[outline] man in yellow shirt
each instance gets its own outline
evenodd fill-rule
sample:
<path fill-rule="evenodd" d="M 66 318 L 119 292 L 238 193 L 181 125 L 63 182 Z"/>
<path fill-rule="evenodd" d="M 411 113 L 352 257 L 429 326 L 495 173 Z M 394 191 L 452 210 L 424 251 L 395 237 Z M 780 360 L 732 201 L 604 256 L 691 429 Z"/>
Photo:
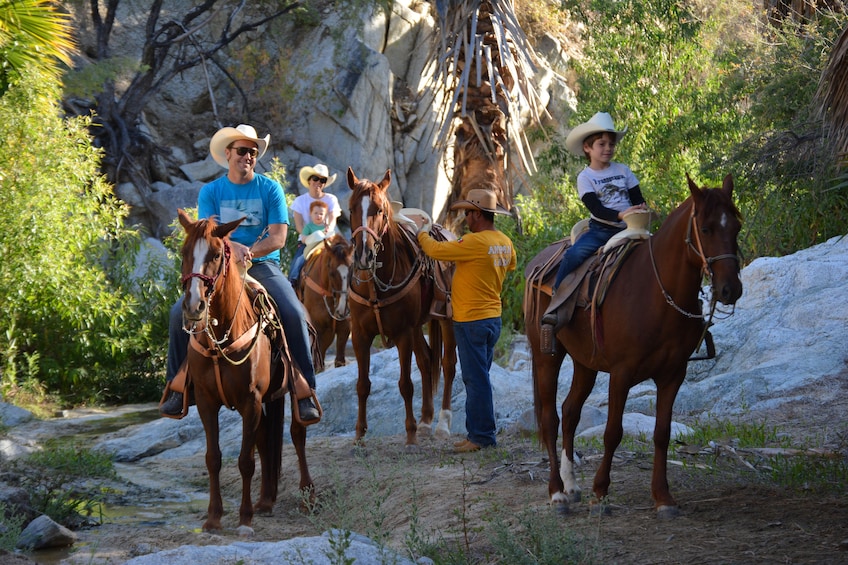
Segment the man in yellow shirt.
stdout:
<path fill-rule="evenodd" d="M 430 236 L 426 225 L 420 225 L 417 237 L 424 252 L 433 259 L 456 262 L 452 288 L 453 321 L 463 381 L 466 388 L 466 420 L 467 438 L 454 444 L 456 452 L 469 452 L 496 445 L 496 429 L 492 389 L 489 371 L 493 361 L 494 347 L 501 332 L 501 292 L 506 272 L 516 269 L 516 256 L 511 240 L 494 226 L 494 214 L 509 214 L 497 201 L 495 193 L 485 189 L 473 189 L 468 192 L 467 199 L 455 202 L 450 209 L 464 209 L 466 223 L 471 231 L 457 241 L 437 241 Z"/>

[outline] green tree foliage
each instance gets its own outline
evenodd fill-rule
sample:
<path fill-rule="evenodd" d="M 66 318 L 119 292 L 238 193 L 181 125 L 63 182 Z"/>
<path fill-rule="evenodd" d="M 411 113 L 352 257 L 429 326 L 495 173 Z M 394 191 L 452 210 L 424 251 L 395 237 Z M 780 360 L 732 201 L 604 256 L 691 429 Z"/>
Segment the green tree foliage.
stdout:
<path fill-rule="evenodd" d="M 617 148 L 616 159 L 630 165 L 641 182 L 643 193 L 651 206 L 664 216 L 687 196 L 685 176 L 688 172 L 701 185 L 717 186 L 725 174 L 732 173 L 736 180 L 736 198 L 745 218 L 740 244 L 747 261 L 762 255 L 783 255 L 843 233 L 848 213 L 845 177 L 839 177 L 821 125 L 812 112 L 817 83 L 831 46 L 848 22 L 845 14 L 817 13 L 815 19 L 800 24 L 787 21 L 777 30 L 753 11 L 751 3 L 662 0 L 647 3 L 640 0 L 565 0 L 561 6 L 584 25 L 583 56 L 573 64 L 578 81 L 578 105 L 571 127 L 588 119 L 597 111 L 611 112 L 618 126 L 626 126 L 629 131 Z M 567 154 L 560 139 L 538 161 L 548 176 L 540 176 L 543 191 L 561 192 L 561 182 L 547 180 L 561 174 L 572 180 L 584 164 L 581 159 Z M 576 220 L 573 207 L 569 201 L 562 214 L 564 231 Z"/>
<path fill-rule="evenodd" d="M 8 89 L 9 85 L 19 80 L 23 71 L 30 65 L 34 65 L 53 79 L 57 79 L 61 71 L 60 61 L 70 65 L 70 54 L 76 49 L 71 36 L 70 17 L 66 14 L 56 11 L 55 2 L 48 0 L 7 0 L 0 3 L 0 96 Z"/>
<path fill-rule="evenodd" d="M 99 171 L 101 152 L 90 145 L 88 118 L 62 119 L 57 104 L 59 92 L 53 81 L 33 67 L 0 98 L 0 135 L 5 149 L 0 154 L 0 188 L 2 192 L 0 246 L 0 322 L 0 389 L 5 397 L 35 380 L 38 387 L 74 403 L 98 400 L 151 398 L 151 383 L 161 387 L 159 379 L 145 379 L 161 359 L 166 323 L 160 303 L 165 303 L 162 288 L 176 287 L 172 282 L 143 275 L 130 277 L 139 242 L 137 234 L 123 229 L 126 207 L 117 200 Z M 163 274 L 169 272 L 168 266 L 160 266 Z"/>

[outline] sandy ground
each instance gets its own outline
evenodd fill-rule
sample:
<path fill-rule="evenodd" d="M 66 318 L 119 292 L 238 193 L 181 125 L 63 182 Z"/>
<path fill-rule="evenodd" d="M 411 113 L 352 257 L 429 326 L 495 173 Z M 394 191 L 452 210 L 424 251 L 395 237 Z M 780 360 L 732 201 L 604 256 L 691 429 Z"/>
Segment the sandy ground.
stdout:
<path fill-rule="evenodd" d="M 418 453 L 406 453 L 402 437 L 368 438 L 365 449 L 354 448 L 351 437 L 309 438 L 308 463 L 317 488 L 320 509 L 312 514 L 301 511 L 295 453 L 290 443 L 285 444 L 281 493 L 272 516 L 256 516 L 254 541 L 277 541 L 299 536 L 318 535 L 332 527 L 348 527 L 397 549 L 439 545 L 446 551 L 474 563 L 510 562 L 497 556 L 505 542 L 495 536 L 499 526 L 514 534 L 510 543 L 518 543 L 536 520 L 549 520 L 545 534 L 562 543 L 571 538 L 584 563 L 670 564 L 675 563 L 848 563 L 848 493 L 844 482 L 824 493 L 801 485 L 791 488 L 776 486 L 769 474 L 771 459 L 757 450 L 735 449 L 730 438 L 716 438 L 719 450 L 696 446 L 678 446 L 668 476 L 682 513 L 676 520 L 658 520 L 652 508 L 649 485 L 652 459 L 649 451 L 632 442 L 619 448 L 613 467 L 609 515 L 590 515 L 591 481 L 600 458 L 599 445 L 583 446 L 584 463 L 578 470 L 584 500 L 564 515 L 556 515 L 547 504 L 548 459 L 533 439 L 507 434 L 497 448 L 459 456 L 451 451 L 452 439 L 421 438 Z M 189 544 L 228 544 L 240 539 L 236 531 L 240 481 L 234 461 L 225 461 L 223 475 L 225 503 L 224 531 L 214 534 L 200 532 L 205 512 L 206 471 L 202 456 L 141 469 L 122 469 L 129 475 L 146 477 L 142 485 L 110 484 L 108 518 L 103 525 L 81 531 L 74 553 L 32 555 L 39 563 L 121 563 L 133 556 Z M 792 436 L 794 446 L 810 446 L 844 462 L 848 453 L 848 378 L 834 378 L 804 391 L 804 398 L 770 414 L 752 414 L 747 418 Z M 160 489 L 164 486 L 187 493 L 187 499 L 177 500 Z"/>

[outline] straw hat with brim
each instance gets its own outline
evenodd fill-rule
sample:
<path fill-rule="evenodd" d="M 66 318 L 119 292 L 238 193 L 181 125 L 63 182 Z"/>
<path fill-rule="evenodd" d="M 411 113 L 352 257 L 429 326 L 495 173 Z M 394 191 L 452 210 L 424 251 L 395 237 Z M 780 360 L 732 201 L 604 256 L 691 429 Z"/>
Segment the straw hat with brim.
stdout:
<path fill-rule="evenodd" d="M 391 201 L 391 205 L 393 213 L 392 216 L 395 223 L 406 224 L 417 228 L 417 223 L 409 216 L 418 216 L 426 220 L 426 224 L 431 224 L 432 220 L 429 214 L 422 209 L 414 208 L 405 208 L 401 202 Z"/>
<path fill-rule="evenodd" d="M 256 143 L 258 148 L 258 154 L 256 158 L 258 160 L 264 155 L 270 142 L 270 133 L 263 138 L 259 138 L 255 130 L 251 125 L 241 124 L 236 127 L 225 127 L 217 131 L 213 136 L 210 142 L 210 154 L 217 163 L 224 168 L 229 168 L 225 151 L 227 147 L 236 141 L 245 140 Z"/>
<path fill-rule="evenodd" d="M 316 248 L 320 244 L 325 240 L 327 236 L 324 231 L 317 231 L 307 236 L 304 242 L 305 246 L 303 256 L 306 259 L 308 259 L 310 255 Z"/>
<path fill-rule="evenodd" d="M 498 204 L 496 195 L 493 191 L 485 189 L 470 189 L 465 199 L 454 202 L 451 206 L 451 210 L 464 209 L 480 210 L 493 213 L 508 215 L 511 213 L 499 204 Z"/>
<path fill-rule="evenodd" d="M 328 179 L 324 186 L 326 188 L 333 184 L 337 177 L 337 174 L 329 175 L 329 171 L 327 166 L 319 163 L 314 166 L 307 166 L 300 169 L 299 176 L 300 182 L 304 187 L 309 188 L 309 179 L 312 175 Z"/>
<path fill-rule="evenodd" d="M 609 250 L 622 240 L 627 239 L 647 239 L 651 235 L 648 229 L 653 213 L 649 210 L 636 210 L 622 216 L 627 226 L 627 228 L 613 235 L 604 246 L 604 251 Z"/>
<path fill-rule="evenodd" d="M 583 145 L 584 140 L 589 136 L 593 134 L 606 132 L 614 134 L 617 144 L 627 131 L 626 127 L 622 130 L 616 130 L 610 114 L 602 112 L 598 112 L 588 121 L 577 126 L 568 134 L 565 144 L 570 153 L 580 156 L 584 156 Z"/>

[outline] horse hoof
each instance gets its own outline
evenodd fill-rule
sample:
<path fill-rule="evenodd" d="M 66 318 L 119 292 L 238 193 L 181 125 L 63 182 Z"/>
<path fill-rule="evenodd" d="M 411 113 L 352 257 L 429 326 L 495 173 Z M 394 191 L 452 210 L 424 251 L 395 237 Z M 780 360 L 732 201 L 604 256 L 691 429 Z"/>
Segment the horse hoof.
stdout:
<path fill-rule="evenodd" d="M 569 512 L 569 502 L 567 498 L 562 495 L 562 493 L 557 493 L 551 500 L 549 504 L 554 512 L 558 516 L 566 516 Z"/>
<path fill-rule="evenodd" d="M 437 426 L 434 435 L 437 440 L 445 440 L 450 437 L 450 433 L 447 429 Z"/>
<path fill-rule="evenodd" d="M 657 509 L 657 518 L 662 519 L 674 519 L 680 515 L 680 511 L 678 506 L 659 506 Z"/>
<path fill-rule="evenodd" d="M 432 436 L 432 424 L 418 424 L 416 432 L 419 437 L 426 438 Z"/>
<path fill-rule="evenodd" d="M 254 537 L 255 533 L 254 529 L 252 527 L 244 525 L 240 525 L 237 529 L 237 533 L 240 538 L 250 538 Z"/>
<path fill-rule="evenodd" d="M 404 447 L 404 452 L 407 454 L 419 454 L 421 451 L 421 447 L 417 444 L 406 444 Z"/>
<path fill-rule="evenodd" d="M 591 516 L 608 516 L 612 514 L 612 510 L 610 505 L 605 503 L 599 502 L 592 502 L 589 507 L 589 511 Z"/>

